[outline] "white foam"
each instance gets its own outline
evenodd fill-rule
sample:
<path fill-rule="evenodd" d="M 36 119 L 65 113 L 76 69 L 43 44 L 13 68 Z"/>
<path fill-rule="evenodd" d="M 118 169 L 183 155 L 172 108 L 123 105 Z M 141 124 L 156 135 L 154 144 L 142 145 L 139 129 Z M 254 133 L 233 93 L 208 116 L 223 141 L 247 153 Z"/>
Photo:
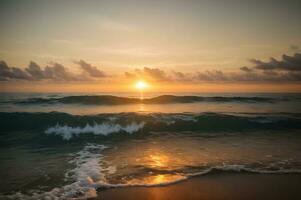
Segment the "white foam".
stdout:
<path fill-rule="evenodd" d="M 114 184 L 108 183 L 106 179 L 106 175 L 114 174 L 116 172 L 116 168 L 109 163 L 105 163 L 102 151 L 107 148 L 106 146 L 97 144 L 87 144 L 82 150 L 74 154 L 71 154 L 72 158 L 70 162 L 74 164 L 76 167 L 68 171 L 65 175 L 68 180 L 73 181 L 73 183 L 60 188 L 55 188 L 48 192 L 34 193 L 31 195 L 25 195 L 21 193 L 17 193 L 13 195 L 5 195 L 6 199 L 51 199 L 67 199 L 80 200 L 97 197 L 97 188 L 108 188 L 131 187 L 144 187 L 161 186 L 173 184 L 186 180 L 192 177 L 209 174 L 217 170 L 219 171 L 232 172 L 245 172 L 265 174 L 278 174 L 297 173 L 301 173 L 301 169 L 296 169 L 274 168 L 274 170 L 268 169 L 269 165 L 264 168 L 249 168 L 248 166 L 244 165 L 227 164 L 210 167 L 202 170 L 196 173 L 186 174 L 182 177 L 178 179 L 161 183 L 153 183 L 123 184 L 124 183 Z"/>
<path fill-rule="evenodd" d="M 99 124 L 95 123 L 94 125 L 87 124 L 86 126 L 82 127 L 73 127 L 66 125 L 60 126 L 62 125 L 57 124 L 56 126 L 48 128 L 45 132 L 47 134 L 51 134 L 63 136 L 61 137 L 66 140 L 70 140 L 72 137 L 77 136 L 80 134 L 87 134 L 91 133 L 95 135 L 102 135 L 106 136 L 113 133 L 121 132 L 121 131 L 132 134 L 133 133 L 138 131 L 143 128 L 145 123 L 144 122 L 138 123 L 133 122 L 130 124 L 124 125 L 109 123 L 105 123 Z"/>
<path fill-rule="evenodd" d="M 107 148 L 106 146 L 97 144 L 89 144 L 84 147 L 84 149 L 75 154 L 73 154 L 74 158 L 69 162 L 75 164 L 75 168 L 66 172 L 65 177 L 76 182 L 71 184 L 68 189 L 68 197 L 72 197 L 76 196 L 78 200 L 79 199 L 84 199 L 98 196 L 97 195 L 96 190 L 96 182 L 106 182 L 105 174 L 107 173 L 112 174 L 116 172 L 116 168 L 109 165 L 105 166 L 103 160 L 103 156 L 100 152 Z M 78 191 L 82 191 L 82 194 L 78 195 Z"/>
<path fill-rule="evenodd" d="M 105 173 L 115 173 L 116 169 L 113 166 L 105 167 L 103 161 L 103 156 L 100 152 L 107 148 L 107 147 L 103 145 L 93 144 L 87 144 L 84 149 L 74 154 L 71 154 L 72 158 L 70 162 L 71 163 L 75 164 L 75 168 L 70 170 L 65 173 L 66 178 L 73 183 L 64 186 L 60 188 L 55 188 L 50 191 L 46 192 L 41 191 L 37 192 L 27 195 L 19 192 L 15 194 L 11 195 L 4 195 L 5 199 L 36 200 L 44 199 L 47 200 L 52 200 L 56 199 L 63 200 L 67 199 L 80 200 L 86 199 L 93 198 L 97 196 L 97 191 L 96 193 L 97 186 L 96 182 L 105 182 Z M 2 197 L 0 194 L 0 198 Z"/>
<path fill-rule="evenodd" d="M 301 173 L 301 169 L 285 169 L 281 168 L 272 170 L 267 168 L 251 168 L 244 165 L 220 165 L 222 166 L 217 166 L 209 168 L 203 171 L 187 175 L 190 177 L 207 174 L 215 170 L 218 170 L 228 172 L 246 172 L 264 174 L 286 174 L 297 173 Z"/>

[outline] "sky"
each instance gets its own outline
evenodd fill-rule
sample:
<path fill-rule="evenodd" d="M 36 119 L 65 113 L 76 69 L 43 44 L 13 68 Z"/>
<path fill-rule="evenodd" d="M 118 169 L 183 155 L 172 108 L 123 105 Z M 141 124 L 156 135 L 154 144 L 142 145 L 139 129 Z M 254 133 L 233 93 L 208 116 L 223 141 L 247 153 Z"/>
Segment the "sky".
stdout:
<path fill-rule="evenodd" d="M 301 91 L 301 2 L 297 0 L 254 0 L 250 1 L 244 0 L 130 0 L 82 1 L 76 0 L 0 0 L 0 92 L 86 92 L 106 92 L 115 91 L 126 92 L 134 89 L 133 84 L 139 80 L 144 80 L 152 86 L 149 90 L 159 92 L 169 91 L 190 92 L 296 92 Z"/>

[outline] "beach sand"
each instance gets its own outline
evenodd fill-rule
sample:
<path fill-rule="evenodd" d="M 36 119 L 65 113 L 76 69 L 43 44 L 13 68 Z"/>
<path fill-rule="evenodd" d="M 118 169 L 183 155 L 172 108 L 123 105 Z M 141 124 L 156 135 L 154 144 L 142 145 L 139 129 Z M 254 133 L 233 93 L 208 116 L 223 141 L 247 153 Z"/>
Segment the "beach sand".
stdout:
<path fill-rule="evenodd" d="M 202 176 L 192 178 L 188 180 L 167 186 L 153 187 L 135 187 L 115 188 L 99 191 L 97 199 L 108 200 L 236 200 L 240 199 L 245 200 L 301 200 L 301 174 L 252 174 L 230 173 L 224 173 L 222 174 L 213 174 Z"/>

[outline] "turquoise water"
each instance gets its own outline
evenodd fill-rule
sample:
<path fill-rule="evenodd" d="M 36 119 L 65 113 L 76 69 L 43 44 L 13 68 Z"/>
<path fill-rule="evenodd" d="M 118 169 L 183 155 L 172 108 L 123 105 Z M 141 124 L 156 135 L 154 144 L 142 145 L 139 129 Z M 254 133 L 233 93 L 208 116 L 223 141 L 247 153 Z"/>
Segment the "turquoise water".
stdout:
<path fill-rule="evenodd" d="M 211 94 L 180 94 L 146 94 L 143 100 L 134 94 L 2 94 L 0 100 L 1 133 L 0 138 L 0 191 L 2 199 L 81 199 L 101 195 L 101 189 L 111 187 L 129 187 L 135 185 L 149 186 L 170 184 L 196 176 L 211 173 L 230 171 L 241 173 L 301 173 L 301 135 L 301 94 Z"/>

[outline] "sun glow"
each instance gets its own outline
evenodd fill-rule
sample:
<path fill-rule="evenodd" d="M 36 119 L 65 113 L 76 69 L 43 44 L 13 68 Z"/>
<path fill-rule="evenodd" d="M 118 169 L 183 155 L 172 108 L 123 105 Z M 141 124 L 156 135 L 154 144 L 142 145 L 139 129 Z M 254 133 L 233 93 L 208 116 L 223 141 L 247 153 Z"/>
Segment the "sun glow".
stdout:
<path fill-rule="evenodd" d="M 140 99 L 143 100 L 144 98 L 144 93 L 143 95 L 145 88 L 146 90 L 149 86 L 147 83 L 142 80 L 138 81 L 135 83 L 135 88 L 139 90 L 140 92 Z"/>
<path fill-rule="evenodd" d="M 135 87 L 140 90 L 143 90 L 147 88 L 148 86 L 149 85 L 145 82 L 141 80 L 141 81 L 136 82 Z"/>

